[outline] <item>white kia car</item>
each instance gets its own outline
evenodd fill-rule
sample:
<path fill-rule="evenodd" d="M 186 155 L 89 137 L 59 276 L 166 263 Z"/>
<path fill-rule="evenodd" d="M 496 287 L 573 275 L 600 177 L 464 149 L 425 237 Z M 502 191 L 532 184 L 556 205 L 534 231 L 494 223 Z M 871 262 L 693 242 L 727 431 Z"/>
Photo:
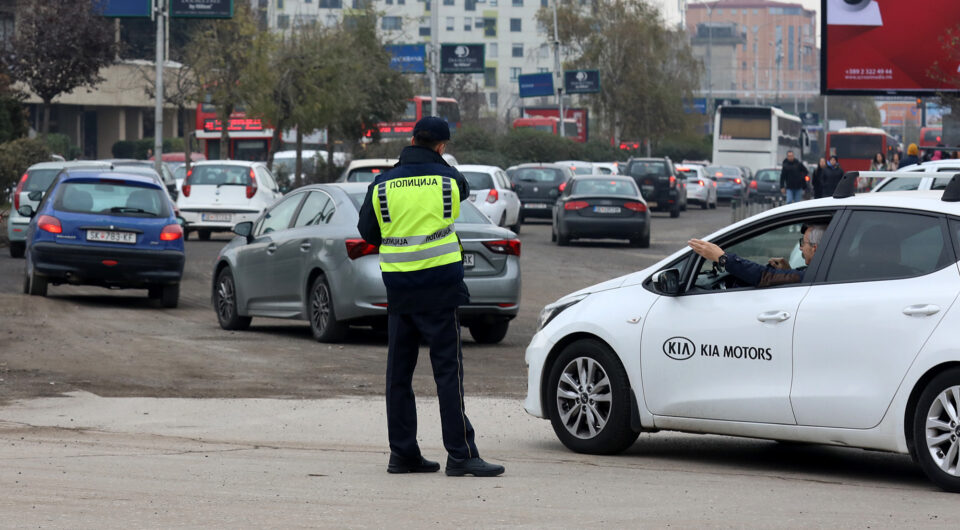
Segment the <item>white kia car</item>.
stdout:
<path fill-rule="evenodd" d="M 460 165 L 455 167 L 464 175 L 470 186 L 470 200 L 483 212 L 486 217 L 499 226 L 509 228 L 517 234 L 520 230 L 520 200 L 504 170 L 496 166 L 480 165 Z"/>
<path fill-rule="evenodd" d="M 192 165 L 181 185 L 181 192 L 176 203 L 185 222 L 184 239 L 188 237 L 190 232 L 197 232 L 200 240 L 208 240 L 212 232 L 229 232 L 240 222 L 256 220 L 262 211 L 282 196 L 275 178 L 264 163 L 226 160 L 200 161 Z"/>
<path fill-rule="evenodd" d="M 931 161 L 920 164 L 907 166 L 895 172 L 891 172 L 888 177 L 879 182 L 872 191 L 877 192 L 920 190 L 943 190 L 954 174 L 960 171 L 960 159 L 945 159 L 947 160 Z M 923 178 L 915 178 L 917 173 L 925 173 Z M 904 178 L 897 174 L 908 173 L 909 178 Z"/>
<path fill-rule="evenodd" d="M 641 431 L 671 430 L 837 445 L 911 454 L 934 483 L 949 491 L 960 491 L 960 235 L 960 173 L 944 191 L 870 194 L 806 201 L 769 210 L 705 237 L 738 256 L 765 264 L 770 257 L 790 256 L 795 269 L 805 263 L 796 250 L 803 225 L 823 224 L 828 226 L 799 282 L 758 289 L 743 284 L 721 267 L 684 248 L 646 269 L 569 294 L 543 309 L 537 331 L 526 351 L 529 384 L 524 408 L 535 417 L 549 418 L 560 441 L 576 452 L 616 453 L 632 445 Z M 856 176 L 848 174 L 837 189 L 852 191 Z"/>

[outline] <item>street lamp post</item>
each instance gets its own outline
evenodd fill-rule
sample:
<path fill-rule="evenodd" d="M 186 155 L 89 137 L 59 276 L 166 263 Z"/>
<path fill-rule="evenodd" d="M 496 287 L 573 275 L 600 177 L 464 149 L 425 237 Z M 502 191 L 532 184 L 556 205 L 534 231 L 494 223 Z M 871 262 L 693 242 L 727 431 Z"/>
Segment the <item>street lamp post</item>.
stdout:
<path fill-rule="evenodd" d="M 557 135 L 561 137 L 565 137 L 565 128 L 563 100 L 563 76 L 561 68 L 560 47 L 560 43 L 558 31 L 558 4 L 559 0 L 554 0 L 553 4 L 554 54 L 555 61 L 554 68 L 554 74 L 557 84 L 558 125 L 557 128 Z"/>
<path fill-rule="evenodd" d="M 431 102 L 431 116 L 438 116 L 437 93 L 437 79 L 439 67 L 440 54 L 439 43 L 439 10 L 440 0 L 431 0 L 431 59 L 430 80 Z"/>

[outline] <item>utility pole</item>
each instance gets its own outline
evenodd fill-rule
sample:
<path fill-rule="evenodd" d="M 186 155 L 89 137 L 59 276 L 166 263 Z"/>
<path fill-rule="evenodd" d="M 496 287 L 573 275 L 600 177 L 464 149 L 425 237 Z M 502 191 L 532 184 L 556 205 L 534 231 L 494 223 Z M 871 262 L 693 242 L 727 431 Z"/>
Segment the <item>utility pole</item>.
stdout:
<path fill-rule="evenodd" d="M 559 137 L 565 137 L 565 117 L 563 103 L 563 75 L 561 67 L 560 48 L 560 43 L 558 29 L 558 4 L 559 0 L 553 0 L 554 41 L 555 71 L 554 73 L 557 85 L 558 122 L 557 133 Z"/>
<path fill-rule="evenodd" d="M 713 102 L 712 93 L 712 36 L 713 32 L 712 19 L 712 6 L 708 5 L 706 7 L 708 14 L 708 26 L 707 24 L 708 34 L 707 61 L 708 93 L 707 98 L 707 108 L 715 111 Z M 712 135 L 713 131 L 713 124 L 714 120 L 708 120 L 708 130 Z"/>
<path fill-rule="evenodd" d="M 156 172 L 161 175 L 163 136 L 163 96 L 164 92 L 163 75 L 165 43 L 165 22 L 166 14 L 164 8 L 165 0 L 155 0 L 153 13 L 157 21 L 156 33 L 155 108 L 154 155 L 154 164 Z"/>
<path fill-rule="evenodd" d="M 441 0 L 429 0 L 431 5 L 431 61 L 430 78 L 431 116 L 438 116 L 437 93 L 437 79 L 439 68 L 440 57 L 439 34 L 439 7 Z"/>
<path fill-rule="evenodd" d="M 754 57 L 753 63 L 754 83 L 755 99 L 754 103 L 759 106 L 759 79 L 758 72 L 759 74 L 758 59 L 758 33 L 759 27 L 755 25 L 752 29 L 754 38 L 753 43 L 753 53 Z"/>

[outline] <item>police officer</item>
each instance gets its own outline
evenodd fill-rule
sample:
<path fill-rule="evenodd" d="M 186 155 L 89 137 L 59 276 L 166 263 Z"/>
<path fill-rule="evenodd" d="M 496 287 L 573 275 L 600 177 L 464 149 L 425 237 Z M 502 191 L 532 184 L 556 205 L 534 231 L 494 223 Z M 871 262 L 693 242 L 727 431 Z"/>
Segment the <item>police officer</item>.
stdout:
<path fill-rule="evenodd" d="M 388 312 L 388 350 L 386 384 L 386 398 L 389 442 L 391 453 L 387 470 L 391 473 L 436 472 L 440 464 L 424 459 L 416 439 L 417 421 L 412 381 L 421 339 L 428 344 L 438 394 L 444 446 L 448 454 L 445 471 L 448 476 L 496 476 L 504 472 L 504 467 L 487 463 L 479 457 L 474 440 L 474 431 L 464 411 L 462 354 L 457 307 L 470 301 L 463 279 L 462 249 L 454 227 L 461 201 L 469 196 L 469 186 L 463 176 L 441 158 L 450 135 L 448 124 L 440 118 L 428 117 L 416 122 L 411 145 L 404 148 L 395 167 L 377 177 L 368 189 L 360 214 L 358 229 L 367 242 L 380 246 L 380 267 L 387 292 Z"/>

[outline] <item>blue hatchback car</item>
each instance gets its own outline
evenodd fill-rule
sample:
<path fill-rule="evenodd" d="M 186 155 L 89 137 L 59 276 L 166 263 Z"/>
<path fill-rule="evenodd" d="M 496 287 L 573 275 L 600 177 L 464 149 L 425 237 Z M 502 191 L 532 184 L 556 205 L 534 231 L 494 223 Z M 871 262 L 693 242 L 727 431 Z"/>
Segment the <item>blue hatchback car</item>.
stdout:
<path fill-rule="evenodd" d="M 24 292 L 31 295 L 46 296 L 48 284 L 98 285 L 109 288 L 139 288 L 148 290 L 150 298 L 159 299 L 163 307 L 177 307 L 184 260 L 183 231 L 168 197 L 155 179 L 115 171 L 66 169 L 56 177 L 35 211 L 29 206 L 23 206 L 18 213 L 30 218 L 27 234 Z"/>

